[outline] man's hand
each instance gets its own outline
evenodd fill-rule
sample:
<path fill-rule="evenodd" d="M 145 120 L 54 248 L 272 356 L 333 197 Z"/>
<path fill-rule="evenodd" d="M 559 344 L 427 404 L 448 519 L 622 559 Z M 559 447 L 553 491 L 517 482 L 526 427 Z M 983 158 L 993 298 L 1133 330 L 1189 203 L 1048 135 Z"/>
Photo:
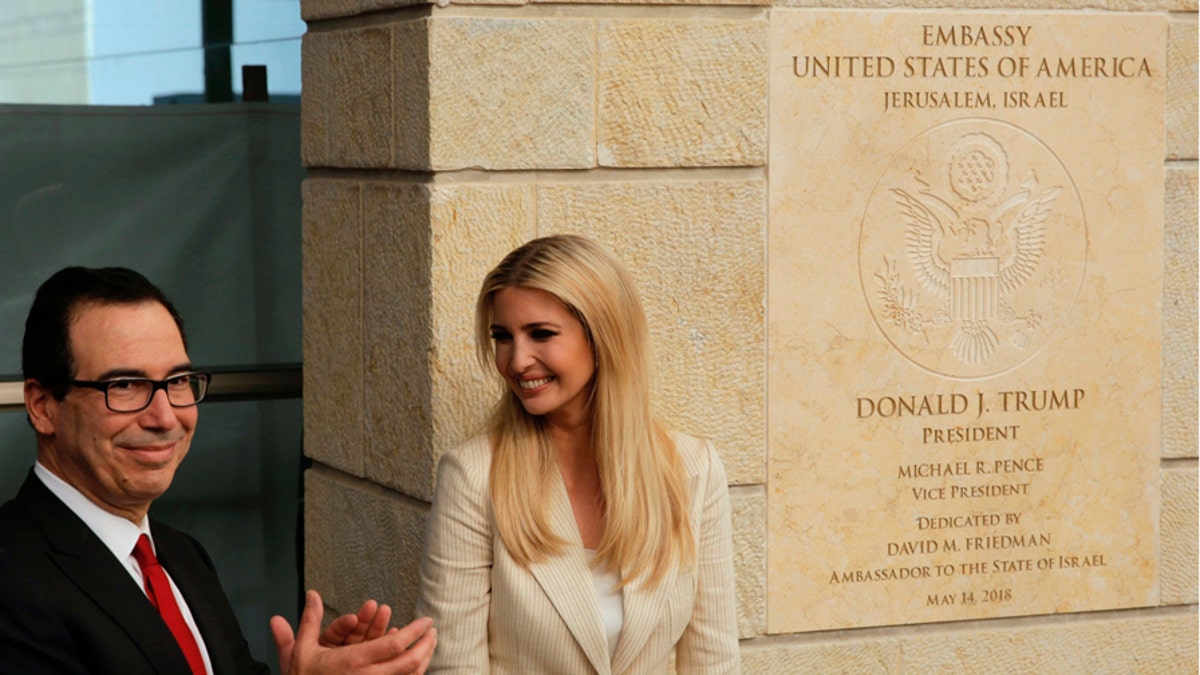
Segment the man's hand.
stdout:
<path fill-rule="evenodd" d="M 436 631 L 429 618 L 420 618 L 401 629 L 386 629 L 392 611 L 385 605 L 379 606 L 373 601 L 367 601 L 357 614 L 339 617 L 318 637 L 324 605 L 315 590 L 306 593 L 306 605 L 295 637 L 287 620 L 279 616 L 271 617 L 270 626 L 278 649 L 281 672 L 291 675 L 318 675 L 342 673 L 423 675 L 428 666 L 436 644 Z"/>
<path fill-rule="evenodd" d="M 335 619 L 319 637 L 318 642 L 321 646 L 330 647 L 355 644 L 382 636 L 387 632 L 392 613 L 390 606 L 385 604 L 381 605 L 372 599 L 365 601 L 356 614 L 347 614 Z M 393 628 L 391 633 L 399 629 Z"/>

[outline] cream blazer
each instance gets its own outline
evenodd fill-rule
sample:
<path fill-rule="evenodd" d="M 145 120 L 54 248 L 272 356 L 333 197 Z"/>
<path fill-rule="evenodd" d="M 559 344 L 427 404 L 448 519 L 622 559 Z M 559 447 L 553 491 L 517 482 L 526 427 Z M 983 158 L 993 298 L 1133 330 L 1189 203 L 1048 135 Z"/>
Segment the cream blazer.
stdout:
<path fill-rule="evenodd" d="M 564 485 L 557 480 L 550 514 L 553 531 L 570 543 L 566 553 L 523 568 L 510 557 L 493 523 L 488 484 L 491 450 L 486 437 L 477 437 L 441 457 L 421 568 L 418 614 L 433 617 L 439 640 L 429 672 L 517 674 L 631 674 L 667 672 L 671 652 L 675 650 L 678 673 L 735 673 L 740 672 L 728 492 L 724 469 L 711 443 L 678 433 L 676 442 L 691 482 L 691 524 L 697 539 L 697 562 L 693 569 L 673 571 L 652 591 L 635 581 L 623 588 L 624 622 L 611 664 L 592 577 Z"/>

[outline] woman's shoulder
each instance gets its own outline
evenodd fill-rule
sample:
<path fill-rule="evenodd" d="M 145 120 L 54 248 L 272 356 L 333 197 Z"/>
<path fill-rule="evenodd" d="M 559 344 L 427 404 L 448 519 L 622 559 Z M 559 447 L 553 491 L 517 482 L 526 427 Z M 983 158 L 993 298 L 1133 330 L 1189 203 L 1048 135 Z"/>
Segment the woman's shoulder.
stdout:
<path fill-rule="evenodd" d="M 671 436 L 687 473 L 692 476 L 703 475 L 711 473 L 715 464 L 719 465 L 720 460 L 713 444 L 707 439 L 678 431 L 672 431 Z"/>
<path fill-rule="evenodd" d="M 444 473 L 451 472 L 461 475 L 470 483 L 485 483 L 490 470 L 491 458 L 491 446 L 486 434 L 480 434 L 469 439 L 443 454 L 439 462 L 439 481 Z"/>

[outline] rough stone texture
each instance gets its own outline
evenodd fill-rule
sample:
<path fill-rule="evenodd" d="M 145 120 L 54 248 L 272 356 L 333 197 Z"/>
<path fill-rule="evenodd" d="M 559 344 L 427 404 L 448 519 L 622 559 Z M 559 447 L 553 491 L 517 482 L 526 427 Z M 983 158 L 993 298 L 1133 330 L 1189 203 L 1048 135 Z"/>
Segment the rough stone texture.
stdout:
<path fill-rule="evenodd" d="M 742 672 L 758 675 L 790 675 L 794 673 L 951 673 L 976 674 L 1010 673 L 1169 674 L 1197 672 L 1195 614 L 1172 613 L 1165 615 L 1071 620 L 1025 627 L 1010 621 L 997 628 L 932 629 L 905 635 L 866 639 L 836 638 L 817 642 L 765 641 L 751 643 L 742 647 Z"/>
<path fill-rule="evenodd" d="M 306 166 L 329 165 L 329 135 L 327 105 L 329 94 L 327 54 L 331 41 L 326 36 L 309 33 L 303 36 L 301 46 L 301 74 L 304 92 L 301 98 L 301 161 Z"/>
<path fill-rule="evenodd" d="M 1196 466 L 1184 468 L 1170 468 L 1163 471 L 1162 488 L 1160 585 L 1161 605 L 1196 604 L 1198 597 L 1198 560 L 1197 544 L 1200 533 L 1198 526 L 1198 483 Z"/>
<path fill-rule="evenodd" d="M 908 0 L 903 3 L 902 9 L 925 9 L 938 10 L 947 9 L 1060 10 L 1079 10 L 1096 9 L 1135 12 L 1166 11 L 1197 11 L 1197 0 L 950 0 Z M 896 9 L 898 5 L 894 0 L 782 0 L 773 6 L 851 9 Z"/>
<path fill-rule="evenodd" d="M 543 4 L 556 3 L 584 5 L 589 4 L 603 5 L 608 4 L 630 6 L 676 5 L 691 6 L 770 6 L 771 0 L 529 0 L 531 4 Z M 459 0 L 454 4 L 467 4 L 476 0 Z M 487 0 L 478 0 L 482 2 Z"/>
<path fill-rule="evenodd" d="M 388 166 L 392 156 L 392 85 L 391 30 L 385 26 L 306 34 L 303 41 L 302 68 L 306 91 L 302 108 L 302 159 L 307 166 L 329 165 L 350 168 Z"/>
<path fill-rule="evenodd" d="M 440 18 L 431 19 L 430 48 L 430 151 L 432 167 L 439 170 L 470 168 L 497 169 L 566 169 L 594 167 L 594 73 L 595 49 L 594 22 L 580 19 L 508 19 L 460 17 Z"/>
<path fill-rule="evenodd" d="M 507 185 L 459 185 L 435 187 L 432 192 L 430 209 L 432 233 L 432 293 L 431 316 L 433 343 L 428 366 L 433 378 L 432 403 L 432 450 L 434 465 L 442 453 L 481 431 L 487 413 L 504 385 L 493 378 L 494 368 L 490 363 L 482 370 L 476 356 L 474 334 L 474 306 L 483 278 L 508 252 L 533 236 L 535 225 L 534 187 L 529 184 Z"/>
<path fill-rule="evenodd" d="M 356 475 L 363 475 L 363 330 L 361 299 L 362 261 L 361 257 L 360 186 L 355 182 L 309 179 L 303 186 L 302 250 L 303 254 L 304 441 L 306 456 Z"/>
<path fill-rule="evenodd" d="M 396 155 L 393 161 L 395 167 L 416 170 L 426 170 L 430 168 L 430 67 L 429 39 L 430 19 L 423 18 L 418 20 L 402 21 L 392 25 L 392 33 L 394 61 L 394 84 L 396 93 L 392 115 L 393 134 L 396 141 Z"/>
<path fill-rule="evenodd" d="M 768 640 L 741 646 L 741 670 L 748 675 L 790 675 L 802 673 L 838 673 L 848 675 L 868 675 L 884 673 L 899 673 L 900 650 L 899 641 L 891 639 L 875 639 L 801 644 Z"/>
<path fill-rule="evenodd" d="M 308 22 L 325 19 L 354 16 L 372 11 L 430 4 L 434 4 L 426 0 L 301 0 L 300 5 L 301 17 Z"/>
<path fill-rule="evenodd" d="M 308 505 L 319 504 L 322 508 L 307 508 L 305 519 L 305 585 L 318 590 L 327 608 L 327 618 L 356 610 L 365 599 L 372 598 L 391 605 L 394 611 L 392 625 L 402 626 L 413 619 L 419 583 L 419 570 L 428 506 L 318 466 L 305 473 L 305 498 Z"/>
<path fill-rule="evenodd" d="M 761 166 L 766 160 L 767 74 L 767 22 L 761 19 L 744 21 L 688 20 L 604 20 L 598 24 L 598 154 L 602 167 Z"/>
<path fill-rule="evenodd" d="M 762 180 L 714 180 L 708 181 L 577 183 L 542 185 L 538 192 L 538 235 L 570 231 L 590 236 L 612 249 L 627 266 L 638 285 L 651 329 L 655 372 L 655 400 L 665 418 L 678 428 L 713 440 L 723 458 L 731 485 L 764 482 L 765 376 L 764 287 L 765 185 Z"/>
<path fill-rule="evenodd" d="M 1196 15 L 1183 18 L 1174 15 L 1169 22 L 1167 62 L 1168 72 L 1165 117 L 1166 146 L 1168 159 L 1196 159 L 1198 139 L 1197 123 L 1198 89 L 1197 49 L 1198 35 Z"/>
<path fill-rule="evenodd" d="M 429 189 L 425 185 L 406 183 L 367 183 L 363 195 L 364 261 L 363 303 L 365 356 L 366 474 L 369 479 L 409 495 L 428 498 L 432 472 L 431 395 L 433 384 L 427 355 L 432 347 L 432 328 L 430 318 L 430 284 Z"/>
<path fill-rule="evenodd" d="M 1172 458 L 1197 456 L 1197 411 L 1198 407 L 1197 386 L 1198 359 L 1197 355 L 1198 239 L 1197 220 L 1198 198 L 1197 170 L 1195 166 L 1177 167 L 1168 166 L 1165 177 L 1166 206 L 1164 263 L 1163 338 L 1163 456 Z"/>
<path fill-rule="evenodd" d="M 766 497 L 762 489 L 756 488 L 734 488 L 730 494 L 734 561 L 735 567 L 739 633 L 739 638 L 749 638 L 764 635 L 766 626 L 765 607 L 766 584 L 765 579 L 766 555 Z"/>
<path fill-rule="evenodd" d="M 439 455 L 477 430 L 496 393 L 495 385 L 480 371 L 474 354 L 473 317 L 475 298 L 484 275 L 510 250 L 533 234 L 533 188 L 528 185 L 453 185 L 436 187 L 399 183 L 369 183 L 364 190 L 365 270 L 364 284 L 367 477 L 422 500 L 431 498 L 434 468 Z"/>
<path fill-rule="evenodd" d="M 902 641 L 898 672 L 919 673 L 1069 673 L 1110 674 L 1193 673 L 1197 670 L 1197 627 L 1195 613 L 1142 617 L 1128 615 L 1116 618 L 1111 615 L 1095 620 L 1004 629 L 915 635 Z"/>

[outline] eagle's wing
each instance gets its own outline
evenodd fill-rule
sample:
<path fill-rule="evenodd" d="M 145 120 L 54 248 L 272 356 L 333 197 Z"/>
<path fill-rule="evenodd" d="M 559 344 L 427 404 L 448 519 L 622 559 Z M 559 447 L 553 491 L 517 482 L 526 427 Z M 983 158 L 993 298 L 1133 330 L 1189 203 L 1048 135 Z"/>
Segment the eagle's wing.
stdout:
<path fill-rule="evenodd" d="M 1015 290 L 1031 276 L 1044 253 L 1045 247 L 1045 222 L 1062 188 L 1055 187 L 1047 190 L 1021 207 L 1013 223 L 1008 229 L 1008 234 L 1013 244 L 1013 253 L 1008 259 L 1002 262 L 999 278 L 1001 293 L 1008 294 Z"/>
<path fill-rule="evenodd" d="M 945 297 L 949 294 L 950 286 L 949 265 L 938 254 L 939 245 L 944 235 L 944 228 L 934 212 L 914 196 L 899 188 L 890 188 L 896 199 L 896 204 L 906 224 L 905 240 L 907 256 L 919 279 L 926 288 Z"/>

